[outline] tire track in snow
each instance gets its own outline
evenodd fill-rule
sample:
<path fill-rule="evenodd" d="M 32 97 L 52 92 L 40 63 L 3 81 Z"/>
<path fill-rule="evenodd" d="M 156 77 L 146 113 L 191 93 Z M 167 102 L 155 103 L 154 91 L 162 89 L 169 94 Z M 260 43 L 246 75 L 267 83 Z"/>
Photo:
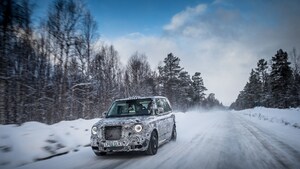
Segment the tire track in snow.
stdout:
<path fill-rule="evenodd" d="M 300 168 L 299 161 L 300 163 L 300 153 L 296 150 L 288 145 L 281 141 L 273 135 L 264 131 L 256 126 L 253 122 L 249 121 L 247 121 L 244 119 L 240 117 L 237 118 L 241 121 L 242 126 L 248 130 L 263 146 L 269 153 L 269 154 L 282 166 L 278 168 L 284 168 L 288 169 L 295 168 Z M 287 155 L 291 157 L 291 158 L 287 158 Z M 292 157 L 294 160 L 291 161 Z M 295 162 L 297 163 L 299 164 L 295 164 Z"/>
<path fill-rule="evenodd" d="M 178 166 L 175 168 L 212 168 L 215 164 L 216 163 L 211 160 L 205 160 L 199 159 L 199 157 L 207 155 L 207 156 L 211 156 L 215 159 L 215 154 L 211 154 L 212 152 L 208 154 L 205 154 L 202 150 L 202 149 L 206 151 L 207 151 L 206 147 L 212 145 L 214 141 L 214 137 L 213 133 L 217 130 L 219 130 L 218 126 L 222 124 L 222 120 L 212 118 L 210 122 L 206 125 L 200 127 L 201 130 L 198 129 L 198 131 L 196 135 L 187 140 L 186 139 L 184 144 L 181 143 L 180 145 L 183 151 L 180 151 L 180 154 L 179 159 L 176 159 Z M 197 129 L 195 125 L 190 124 L 190 126 L 184 126 L 185 130 L 190 130 L 190 129 L 194 130 Z M 207 115 L 211 116 L 212 115 L 208 113 Z"/>

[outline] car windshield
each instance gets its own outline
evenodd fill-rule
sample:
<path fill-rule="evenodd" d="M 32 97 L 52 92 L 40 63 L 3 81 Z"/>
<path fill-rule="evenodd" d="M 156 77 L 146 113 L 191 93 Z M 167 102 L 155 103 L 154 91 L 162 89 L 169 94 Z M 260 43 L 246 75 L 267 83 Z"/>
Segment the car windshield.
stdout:
<path fill-rule="evenodd" d="M 138 99 L 134 100 L 129 100 L 115 101 L 109 110 L 109 111 L 106 117 L 117 117 L 130 116 L 149 115 L 151 114 L 150 108 L 152 105 L 152 100 L 150 99 Z"/>

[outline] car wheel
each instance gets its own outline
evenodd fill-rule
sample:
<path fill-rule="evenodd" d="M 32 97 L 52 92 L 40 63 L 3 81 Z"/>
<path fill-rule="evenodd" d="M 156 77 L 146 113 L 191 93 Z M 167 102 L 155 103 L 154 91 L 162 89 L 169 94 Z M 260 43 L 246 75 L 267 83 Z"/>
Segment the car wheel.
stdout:
<path fill-rule="evenodd" d="M 174 124 L 172 132 L 171 140 L 176 141 L 177 137 L 177 134 L 176 127 Z"/>
<path fill-rule="evenodd" d="M 103 156 L 107 154 L 106 152 L 95 152 L 94 150 L 95 155 L 99 156 Z"/>
<path fill-rule="evenodd" d="M 147 151 L 146 149 L 146 154 L 151 155 L 155 155 L 157 153 L 158 145 L 158 137 L 157 132 L 153 131 L 151 134 L 150 140 L 149 143 Z"/>

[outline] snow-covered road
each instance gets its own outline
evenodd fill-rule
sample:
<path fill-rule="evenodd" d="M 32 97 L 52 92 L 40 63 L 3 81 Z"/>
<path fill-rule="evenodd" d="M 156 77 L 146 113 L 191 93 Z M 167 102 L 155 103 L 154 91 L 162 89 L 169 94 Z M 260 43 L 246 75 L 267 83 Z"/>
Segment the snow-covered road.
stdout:
<path fill-rule="evenodd" d="M 239 113 L 231 112 L 213 111 L 215 112 L 199 113 L 193 112 L 176 114 L 177 122 L 178 137 L 176 142 L 170 142 L 159 148 L 158 153 L 154 156 L 149 156 L 139 153 L 121 153 L 113 154 L 102 157 L 98 157 L 94 155 L 90 147 L 83 147 L 76 152 L 71 152 L 67 154 L 49 159 L 28 164 L 18 167 L 20 169 L 72 168 L 79 169 L 83 168 L 96 169 L 106 168 L 129 169 L 152 169 L 161 168 L 165 169 L 186 168 L 190 169 L 195 168 L 227 168 L 233 169 L 238 168 L 251 168 L 255 169 L 266 168 L 270 168 L 274 169 L 279 168 L 291 168 L 300 169 L 300 129 L 279 125 L 281 124 L 273 124 L 262 125 L 251 120 L 246 116 Z"/>

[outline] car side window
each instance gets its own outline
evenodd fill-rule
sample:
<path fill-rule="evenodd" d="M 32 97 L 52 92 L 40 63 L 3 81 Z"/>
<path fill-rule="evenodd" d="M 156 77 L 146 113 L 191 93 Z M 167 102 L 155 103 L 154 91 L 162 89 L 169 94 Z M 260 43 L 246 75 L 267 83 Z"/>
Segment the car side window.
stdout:
<path fill-rule="evenodd" d="M 157 108 L 163 107 L 163 103 L 161 99 L 156 99 L 156 102 Z"/>
<path fill-rule="evenodd" d="M 171 109 L 171 108 L 169 104 L 166 100 L 167 99 L 158 99 L 156 100 L 157 108 L 163 108 L 164 111 L 161 113 L 166 113 L 172 110 Z"/>
<path fill-rule="evenodd" d="M 155 111 L 158 111 L 158 109 L 163 108 L 164 108 L 163 102 L 162 99 L 156 99 L 157 110 Z M 165 112 L 161 112 L 159 113 L 163 113 Z"/>
<path fill-rule="evenodd" d="M 164 112 L 168 112 L 171 111 L 171 108 L 169 104 L 166 99 L 163 99 L 164 111 Z"/>

